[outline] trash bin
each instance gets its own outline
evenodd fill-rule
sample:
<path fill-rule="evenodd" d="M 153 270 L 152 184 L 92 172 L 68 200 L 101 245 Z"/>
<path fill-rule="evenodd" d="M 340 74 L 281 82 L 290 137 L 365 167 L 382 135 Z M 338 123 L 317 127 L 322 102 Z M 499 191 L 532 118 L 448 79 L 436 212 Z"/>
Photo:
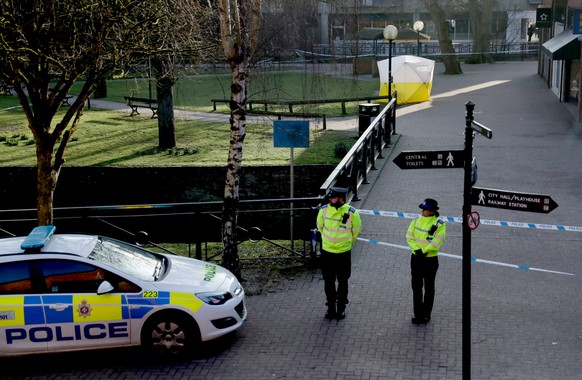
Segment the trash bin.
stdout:
<path fill-rule="evenodd" d="M 366 130 L 373 121 L 373 118 L 379 115 L 380 111 L 380 104 L 372 103 L 359 104 L 359 135 L 361 136 Z"/>
<path fill-rule="evenodd" d="M 100 79 L 95 85 L 95 87 L 93 95 L 95 99 L 103 98 L 107 97 L 107 91 L 106 80 L 102 79 Z"/>

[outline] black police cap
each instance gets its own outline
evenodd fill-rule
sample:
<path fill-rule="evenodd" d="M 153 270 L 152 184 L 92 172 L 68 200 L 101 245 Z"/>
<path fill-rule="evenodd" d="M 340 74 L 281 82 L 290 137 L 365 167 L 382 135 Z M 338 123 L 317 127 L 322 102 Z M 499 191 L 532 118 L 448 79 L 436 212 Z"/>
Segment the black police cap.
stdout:
<path fill-rule="evenodd" d="M 419 208 L 427 210 L 435 211 L 439 209 L 437 201 L 433 199 L 427 198 L 419 206 Z"/>
<path fill-rule="evenodd" d="M 336 196 L 345 198 L 348 192 L 348 190 L 347 188 L 337 187 L 331 187 L 329 191 L 329 197 L 336 197 Z"/>

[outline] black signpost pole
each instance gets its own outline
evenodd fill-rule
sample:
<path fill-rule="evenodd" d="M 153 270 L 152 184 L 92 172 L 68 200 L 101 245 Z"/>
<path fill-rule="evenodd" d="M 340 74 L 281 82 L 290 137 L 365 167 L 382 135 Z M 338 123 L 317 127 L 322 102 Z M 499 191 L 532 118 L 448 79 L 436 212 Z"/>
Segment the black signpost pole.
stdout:
<path fill-rule="evenodd" d="M 525 211 L 550 212 L 558 205 L 548 196 L 525 193 L 510 193 L 505 191 L 482 188 L 476 188 L 481 192 L 477 194 L 473 193 L 473 186 L 477 179 L 477 168 L 473 155 L 473 147 L 474 133 L 477 132 L 487 138 L 492 139 L 492 130 L 474 120 L 474 112 L 475 104 L 469 100 L 465 105 L 466 111 L 465 145 L 464 150 L 426 151 L 403 151 L 392 161 L 402 169 L 464 168 L 464 185 L 462 215 L 462 309 L 462 366 L 463 380 L 469 380 L 471 376 L 471 239 L 471 227 L 476 228 L 478 224 L 478 213 L 476 221 L 471 209 L 471 204 L 480 204 L 490 207 L 499 207 L 515 209 Z"/>
<path fill-rule="evenodd" d="M 469 380 L 471 373 L 471 269 L 471 230 L 468 223 L 468 218 L 471 213 L 471 185 L 472 162 L 471 158 L 473 154 L 473 136 L 474 132 L 472 126 L 474 118 L 473 112 L 475 107 L 474 103 L 470 101 L 465 104 L 466 108 L 466 116 L 465 139 L 464 182 L 462 228 L 462 245 L 463 249 L 462 256 L 462 371 L 464 380 Z"/>

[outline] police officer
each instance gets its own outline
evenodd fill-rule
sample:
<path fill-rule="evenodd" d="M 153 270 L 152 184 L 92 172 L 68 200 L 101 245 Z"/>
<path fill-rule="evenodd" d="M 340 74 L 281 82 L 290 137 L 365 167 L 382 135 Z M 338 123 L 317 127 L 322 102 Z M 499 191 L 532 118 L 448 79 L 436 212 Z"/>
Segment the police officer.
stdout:
<path fill-rule="evenodd" d="M 411 323 L 418 324 L 427 324 L 430 320 L 434 301 L 435 289 L 435 280 L 438 267 L 438 253 L 442 246 L 446 235 L 446 225 L 439 217 L 438 208 L 438 201 L 428 198 L 419 206 L 422 210 L 421 216 L 413 220 L 410 224 L 406 234 L 408 244 L 412 251 L 411 260 L 411 282 L 413 293 L 413 306 L 414 316 Z"/>
<path fill-rule="evenodd" d="M 327 301 L 327 311 L 324 318 L 331 319 L 345 319 L 345 311 L 348 300 L 348 280 L 351 274 L 351 252 L 352 246 L 361 231 L 361 217 L 354 208 L 345 203 L 348 191 L 346 188 L 332 187 L 328 196 L 329 203 L 321 207 L 318 213 L 316 223 L 322 239 L 321 267 L 324 281 L 324 288 Z"/>

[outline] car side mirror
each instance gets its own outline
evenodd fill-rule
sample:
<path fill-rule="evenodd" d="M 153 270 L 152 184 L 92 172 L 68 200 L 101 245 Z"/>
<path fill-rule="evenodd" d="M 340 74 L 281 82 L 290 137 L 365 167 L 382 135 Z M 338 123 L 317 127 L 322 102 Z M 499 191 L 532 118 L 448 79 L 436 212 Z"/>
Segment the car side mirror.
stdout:
<path fill-rule="evenodd" d="M 113 291 L 114 289 L 110 282 L 106 281 L 102 281 L 97 290 L 97 294 L 99 295 L 109 293 Z"/>
<path fill-rule="evenodd" d="M 149 242 L 149 237 L 146 231 L 140 231 L 135 234 L 135 241 L 136 245 L 140 246 L 144 246 L 148 244 Z"/>

